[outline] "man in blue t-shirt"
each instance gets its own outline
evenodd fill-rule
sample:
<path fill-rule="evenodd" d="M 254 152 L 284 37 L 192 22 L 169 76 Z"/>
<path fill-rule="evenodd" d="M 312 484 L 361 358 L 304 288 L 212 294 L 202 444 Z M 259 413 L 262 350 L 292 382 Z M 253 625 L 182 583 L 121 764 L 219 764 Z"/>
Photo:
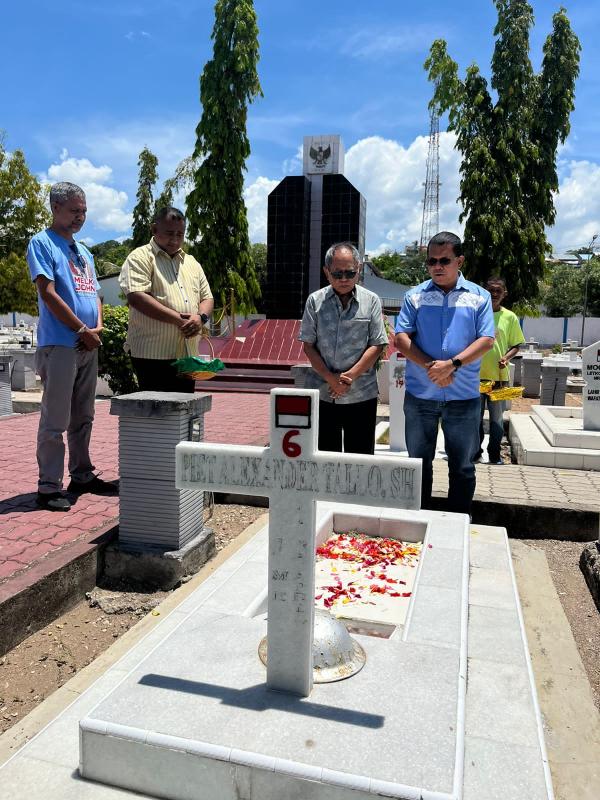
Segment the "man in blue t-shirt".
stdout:
<path fill-rule="evenodd" d="M 68 511 L 71 504 L 62 492 L 65 448 L 63 434 L 67 431 L 69 450 L 69 471 L 71 478 L 68 491 L 72 493 L 117 494 L 117 487 L 95 476 L 88 451 L 94 414 L 98 348 L 101 344 L 102 312 L 93 258 L 88 249 L 73 238 L 83 225 L 87 212 L 85 194 L 81 188 L 72 183 L 62 182 L 51 186 L 50 203 L 53 218 L 51 226 L 31 239 L 27 253 L 27 259 L 32 279 L 37 287 L 40 320 L 37 334 L 36 369 L 42 380 L 43 392 L 37 442 L 37 456 L 39 471 L 37 503 L 43 508 L 55 511 Z"/>
<path fill-rule="evenodd" d="M 396 326 L 395 345 L 407 359 L 405 400 L 404 407 L 408 456 L 422 459 L 422 507 L 428 507 L 431 501 L 432 481 L 432 466 L 440 421 L 443 430 L 449 471 L 448 507 L 450 511 L 469 514 L 475 489 L 474 459 L 479 448 L 479 425 L 480 407 L 479 374 L 480 358 L 494 346 L 494 323 L 489 292 L 464 278 L 460 270 L 464 260 L 461 240 L 452 232 L 439 232 L 429 241 L 426 261 L 431 279 L 409 290 L 406 294 Z"/>

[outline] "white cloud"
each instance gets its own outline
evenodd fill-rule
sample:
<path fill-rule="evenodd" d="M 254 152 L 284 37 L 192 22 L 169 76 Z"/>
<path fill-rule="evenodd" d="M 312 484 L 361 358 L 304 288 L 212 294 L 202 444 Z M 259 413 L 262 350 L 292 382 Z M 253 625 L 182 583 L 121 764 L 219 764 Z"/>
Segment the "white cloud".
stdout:
<path fill-rule="evenodd" d="M 124 36 L 128 41 L 132 41 L 142 39 L 151 39 L 152 35 L 148 32 L 143 30 L 137 31 L 131 30 Z"/>
<path fill-rule="evenodd" d="M 371 137 L 359 141 L 346 152 L 345 175 L 367 199 L 367 252 L 373 255 L 388 248 L 402 250 L 409 243 L 420 238 L 428 141 L 427 137 L 419 136 L 407 147 L 393 140 Z M 457 204 L 459 156 L 454 149 L 455 138 L 453 134 L 441 133 L 440 138 L 440 228 L 461 232 L 458 220 L 460 210 Z"/>
<path fill-rule="evenodd" d="M 600 165 L 586 160 L 578 161 L 573 160 L 559 163 L 559 193 L 555 196 L 556 220 L 554 227 L 548 230 L 547 234 L 556 253 L 563 254 L 568 250 L 587 246 L 594 235 L 600 233 Z"/>
<path fill-rule="evenodd" d="M 389 59 L 389 57 L 398 54 L 419 52 L 428 50 L 431 44 L 439 35 L 439 30 L 423 25 L 387 27 L 375 26 L 357 30 L 344 37 L 340 52 L 345 55 L 371 60 Z"/>
<path fill-rule="evenodd" d="M 112 169 L 107 165 L 96 167 L 86 158 L 79 159 L 68 157 L 68 151 L 64 148 L 60 155 L 61 161 L 59 164 L 53 164 L 48 169 L 48 178 L 51 182 L 64 181 L 70 181 L 79 185 L 83 183 L 96 182 L 104 183 L 110 180 L 112 175 Z"/>
<path fill-rule="evenodd" d="M 120 191 L 106 184 L 112 181 L 112 168 L 107 165 L 96 166 L 87 158 L 78 159 L 69 156 L 67 151 L 63 149 L 60 163 L 50 165 L 46 174 L 42 174 L 41 178 L 44 182 L 53 183 L 61 181 L 67 181 L 77 184 L 85 191 L 88 209 L 88 222 L 96 228 L 114 232 L 123 233 L 131 227 L 131 214 L 127 211 L 128 197 L 124 191 Z"/>
<path fill-rule="evenodd" d="M 260 176 L 245 188 L 244 193 L 244 199 L 247 210 L 249 233 L 250 240 L 253 242 L 267 242 L 267 201 L 268 195 L 277 185 L 279 181 Z"/>

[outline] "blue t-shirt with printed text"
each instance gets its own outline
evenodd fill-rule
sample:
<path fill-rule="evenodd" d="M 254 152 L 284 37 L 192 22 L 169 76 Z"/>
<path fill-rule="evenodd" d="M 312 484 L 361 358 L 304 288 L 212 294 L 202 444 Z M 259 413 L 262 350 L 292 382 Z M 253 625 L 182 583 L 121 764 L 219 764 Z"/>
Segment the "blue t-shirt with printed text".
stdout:
<path fill-rule="evenodd" d="M 447 360 L 455 357 L 479 337 L 495 337 L 494 322 L 490 295 L 488 291 L 464 278 L 459 271 L 456 287 L 446 293 L 430 279 L 407 291 L 394 331 L 409 334 L 416 345 L 434 360 Z M 406 390 L 416 398 L 439 401 L 465 400 L 479 397 L 479 375 L 480 359 L 461 367 L 454 373 L 452 383 L 447 387 L 439 387 L 428 379 L 426 370 L 409 360 L 406 369 Z"/>
<path fill-rule="evenodd" d="M 97 292 L 100 288 L 96 276 L 93 257 L 89 250 L 79 242 L 69 241 L 48 228 L 33 237 L 28 245 L 27 260 L 33 282 L 41 275 L 54 282 L 57 293 L 79 319 L 90 328 L 96 327 L 98 318 Z M 38 346 L 60 345 L 74 347 L 78 340 L 77 334 L 53 315 L 38 294 L 39 314 L 39 324 L 37 334 Z"/>

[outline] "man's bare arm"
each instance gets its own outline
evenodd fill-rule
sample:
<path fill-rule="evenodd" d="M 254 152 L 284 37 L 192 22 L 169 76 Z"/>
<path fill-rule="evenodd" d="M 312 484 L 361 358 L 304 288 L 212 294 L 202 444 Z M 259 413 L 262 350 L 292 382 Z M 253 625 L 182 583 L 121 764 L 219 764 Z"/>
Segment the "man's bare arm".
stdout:
<path fill-rule="evenodd" d="M 433 360 L 429 355 L 424 352 L 414 343 L 410 334 L 401 332 L 395 335 L 395 346 L 406 358 L 426 370 Z"/>

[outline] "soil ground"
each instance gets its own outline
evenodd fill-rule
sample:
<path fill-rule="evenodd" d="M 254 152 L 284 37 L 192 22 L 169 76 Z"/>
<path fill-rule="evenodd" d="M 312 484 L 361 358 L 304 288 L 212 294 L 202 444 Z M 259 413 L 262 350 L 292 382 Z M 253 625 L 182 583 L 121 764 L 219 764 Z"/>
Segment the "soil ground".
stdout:
<path fill-rule="evenodd" d="M 72 677 L 78 671 L 89 664 L 146 614 L 163 600 L 167 596 L 166 592 L 141 593 L 106 591 L 99 589 L 91 593 L 92 597 L 81 601 L 73 609 L 59 617 L 52 623 L 31 636 L 0 658 L 0 734 L 6 731 Z M 206 523 L 215 533 L 215 542 L 217 551 L 225 547 L 261 515 L 265 513 L 265 509 L 238 505 L 216 505 Z"/>

